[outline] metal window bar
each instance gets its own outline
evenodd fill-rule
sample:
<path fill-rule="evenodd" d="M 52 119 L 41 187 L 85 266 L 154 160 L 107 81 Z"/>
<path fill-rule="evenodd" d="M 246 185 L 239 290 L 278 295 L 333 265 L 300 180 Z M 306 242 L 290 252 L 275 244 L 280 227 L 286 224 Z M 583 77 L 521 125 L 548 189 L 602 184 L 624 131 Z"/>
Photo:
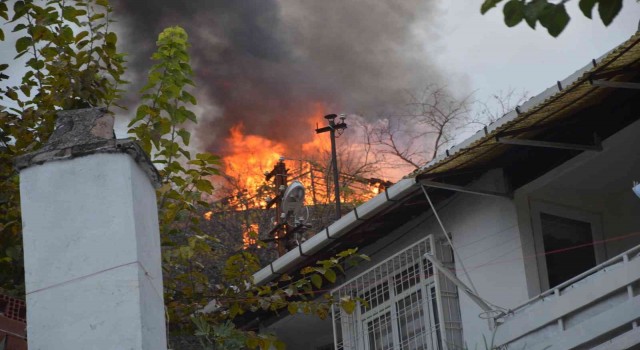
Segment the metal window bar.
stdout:
<path fill-rule="evenodd" d="M 332 291 L 334 298 L 338 300 L 344 297 L 367 299 L 368 305 L 360 302 L 352 314 L 348 314 L 337 305 L 332 308 L 335 350 L 341 350 L 419 349 L 438 350 L 463 349 L 461 320 L 456 286 L 438 273 L 424 257 L 425 252 L 435 254 L 452 269 L 453 255 L 450 248 L 430 235 L 384 260 Z"/>

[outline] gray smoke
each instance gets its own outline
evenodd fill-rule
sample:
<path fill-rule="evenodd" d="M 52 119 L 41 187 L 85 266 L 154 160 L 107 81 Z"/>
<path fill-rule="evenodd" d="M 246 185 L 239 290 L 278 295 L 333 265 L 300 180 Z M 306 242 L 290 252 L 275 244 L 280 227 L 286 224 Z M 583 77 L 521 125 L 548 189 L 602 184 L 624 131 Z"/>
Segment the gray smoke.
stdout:
<path fill-rule="evenodd" d="M 205 106 L 197 132 L 198 140 L 210 151 L 224 153 L 224 138 L 231 126 L 243 121 L 247 133 L 261 135 L 290 145 L 306 141 L 313 132 L 305 119 L 313 103 L 319 102 L 327 106 L 327 113 L 343 112 L 371 115 L 391 104 L 400 102 L 405 90 L 440 82 L 440 78 L 425 53 L 426 37 L 434 38 L 429 28 L 437 16 L 432 0 L 192 0 L 188 1 L 154 0 L 119 1 L 114 4 L 120 27 L 134 80 L 141 80 L 151 64 L 149 58 L 154 49 L 156 35 L 166 26 L 180 25 L 189 32 L 197 85 L 196 96 Z M 428 35 L 417 35 L 418 31 Z"/>

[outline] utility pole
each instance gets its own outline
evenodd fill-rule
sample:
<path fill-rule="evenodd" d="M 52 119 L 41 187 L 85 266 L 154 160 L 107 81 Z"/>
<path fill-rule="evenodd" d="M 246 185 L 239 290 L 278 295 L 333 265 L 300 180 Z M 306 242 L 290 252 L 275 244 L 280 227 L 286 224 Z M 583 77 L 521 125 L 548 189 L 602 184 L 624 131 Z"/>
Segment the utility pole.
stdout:
<path fill-rule="evenodd" d="M 318 128 L 315 130 L 317 134 L 328 132 L 330 133 L 331 145 L 332 159 L 332 163 L 334 183 L 335 194 L 336 210 L 336 221 L 341 217 L 340 198 L 339 187 L 340 189 L 339 178 L 339 173 L 337 163 L 336 138 L 335 136 L 336 130 L 346 129 L 347 125 L 344 121 L 345 117 L 340 117 L 341 121 L 336 124 L 335 122 L 336 114 L 330 114 L 323 117 L 328 120 L 329 124 L 328 126 L 322 128 Z"/>

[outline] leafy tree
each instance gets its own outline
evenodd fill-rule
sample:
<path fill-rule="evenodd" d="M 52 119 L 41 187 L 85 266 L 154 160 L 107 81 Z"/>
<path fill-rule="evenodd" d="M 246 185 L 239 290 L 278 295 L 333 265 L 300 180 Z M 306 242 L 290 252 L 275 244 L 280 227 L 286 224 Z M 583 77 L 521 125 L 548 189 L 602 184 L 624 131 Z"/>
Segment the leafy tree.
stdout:
<path fill-rule="evenodd" d="M 556 37 L 563 31 L 570 21 L 570 17 L 566 10 L 565 4 L 571 0 L 564 0 L 554 3 L 544 0 L 508 0 L 503 7 L 503 11 L 505 24 L 509 27 L 513 27 L 524 20 L 533 30 L 538 22 L 546 29 L 551 36 Z M 614 19 L 619 13 L 623 6 L 623 0 L 578 0 L 579 8 L 585 17 L 592 19 L 594 9 L 597 5 L 599 17 L 606 26 L 610 25 Z M 481 6 L 480 10 L 482 14 L 497 6 L 503 0 L 485 0 Z"/>
<path fill-rule="evenodd" d="M 196 332 L 204 348 L 284 348 L 273 336 L 238 329 L 233 321 L 244 314 L 287 310 L 292 313 L 303 312 L 326 317 L 332 304 L 338 303 L 347 310 L 355 309 L 355 298 L 335 301 L 328 295 L 320 302 L 315 300 L 317 292 L 327 281 L 333 283 L 346 264 L 362 258 L 354 248 L 301 271 L 297 277 L 283 276 L 277 281 L 259 286 L 253 283 L 252 274 L 260 268 L 257 257 L 247 252 L 234 255 L 225 262 L 221 283 L 213 283 L 204 263 L 214 254 L 217 241 L 214 234 L 202 231 L 200 222 L 203 211 L 209 208 L 207 199 L 214 189 L 207 177 L 218 173 L 219 157 L 208 153 L 189 152 L 190 136 L 188 129 L 198 121 L 189 107 L 198 103 L 188 90 L 193 84 L 188 52 L 188 36 L 182 28 L 172 26 L 160 34 L 157 43 L 158 49 L 152 58 L 157 62 L 150 70 L 147 83 L 141 91 L 141 102 L 129 127 L 129 132 L 136 137 L 160 169 L 163 185 L 157 192 L 165 277 L 165 298 L 172 332 Z M 11 158 L 36 150 L 44 144 L 52 132 L 56 111 L 91 106 L 116 106 L 124 80 L 124 56 L 116 51 L 117 35 L 110 30 L 112 9 L 106 0 L 82 1 L 52 0 L 42 4 L 35 1 L 15 1 L 11 17 L 6 0 L 0 0 L 0 16 L 10 21 L 14 31 L 23 34 L 15 43 L 17 63 L 24 64 L 25 72 L 17 86 L 0 87 L 0 97 L 3 102 L 0 113 L 0 281 L 2 292 L 20 296 L 24 294 L 19 197 L 19 177 L 11 165 Z M 9 72 L 9 64 L 2 64 L 0 71 Z M 206 305 L 209 313 L 198 313 Z M 0 39 L 4 40 L 4 31 L 0 28 Z M 11 77 L 1 74 L 0 79 L 6 80 Z"/>
<path fill-rule="evenodd" d="M 15 157 L 37 149 L 45 143 L 52 132 L 57 110 L 78 108 L 90 106 L 113 106 L 120 94 L 120 86 L 126 82 L 122 81 L 124 57 L 116 51 L 117 36 L 110 29 L 112 11 L 106 1 L 85 2 L 77 1 L 72 7 L 63 0 L 52 0 L 43 5 L 30 1 L 14 1 L 11 14 L 7 6 L 8 0 L 0 1 L 0 15 L 13 27 L 12 31 L 21 36 L 14 44 L 16 55 L 14 63 L 23 63 L 25 72 L 16 86 L 5 86 L 9 76 L 0 74 L 0 82 L 6 82 L 0 89 L 1 106 L 0 113 L 0 289 L 7 293 L 18 295 L 24 293 L 18 175 L 13 168 L 11 160 Z M 0 73 L 7 72 L 10 64 L 4 63 L 0 65 Z M 4 41 L 4 28 L 0 28 L 0 39 Z"/>

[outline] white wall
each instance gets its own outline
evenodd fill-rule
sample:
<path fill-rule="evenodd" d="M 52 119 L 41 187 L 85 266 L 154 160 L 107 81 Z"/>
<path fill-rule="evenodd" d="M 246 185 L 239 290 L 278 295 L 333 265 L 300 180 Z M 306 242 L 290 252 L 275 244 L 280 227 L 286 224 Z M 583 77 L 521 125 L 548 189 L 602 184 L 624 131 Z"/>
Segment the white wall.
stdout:
<path fill-rule="evenodd" d="M 166 340 L 160 250 L 155 192 L 147 176 L 128 154 L 95 154 L 79 158 L 49 162 L 22 170 L 20 176 L 23 229 L 29 348 L 33 350 L 101 349 L 140 349 L 157 350 L 166 349 Z"/>
<path fill-rule="evenodd" d="M 438 213 L 447 231 L 452 233 L 454 246 L 480 296 L 492 303 L 505 308 L 514 307 L 528 299 L 527 286 L 520 238 L 514 202 L 509 199 L 459 193 L 439 205 Z M 441 235 L 442 230 L 431 213 L 429 212 L 405 224 L 374 244 L 361 250 L 372 258 L 371 263 L 364 264 L 348 272 L 348 276 L 354 276 L 429 234 Z M 478 318 L 482 310 L 463 293 L 459 293 L 463 326 L 463 334 L 465 341 L 470 348 L 483 345 L 483 335 L 489 340 L 492 333 L 488 326 L 488 321 Z M 480 180 L 469 186 L 497 192 L 504 191 L 504 182 L 500 171 L 494 171 L 483 176 Z M 457 257 L 456 260 L 456 274 L 464 283 L 469 282 Z"/>
<path fill-rule="evenodd" d="M 602 142 L 605 149 L 601 152 L 585 152 L 519 189 L 515 193 L 521 230 L 522 240 L 527 242 L 524 246 L 526 256 L 544 258 L 535 248 L 533 231 L 530 210 L 535 203 L 549 204 L 597 216 L 602 224 L 604 242 L 595 244 L 604 246 L 605 258 L 609 259 L 640 243 L 640 201 L 631 190 L 632 182 L 640 180 L 640 130 L 640 120 Z M 529 295 L 532 297 L 542 292 L 538 268 L 534 257 L 532 263 L 526 265 L 529 284 Z"/>
<path fill-rule="evenodd" d="M 445 227 L 452 235 L 457 254 L 456 261 L 456 274 L 464 282 L 471 286 L 462 265 L 466 268 L 469 276 L 479 296 L 493 304 L 506 309 L 515 306 L 528 299 L 524 269 L 524 264 L 514 202 L 509 199 L 460 193 L 454 196 L 451 201 L 437 211 Z M 482 311 L 467 295 L 459 291 L 464 339 L 469 348 L 482 347 L 484 337 L 491 339 L 491 332 L 488 321 L 479 317 Z M 500 171 L 494 171 L 487 174 L 475 183 L 469 186 L 499 192 L 504 190 L 504 185 Z M 432 232 L 440 230 L 432 220 L 429 225 Z"/>

